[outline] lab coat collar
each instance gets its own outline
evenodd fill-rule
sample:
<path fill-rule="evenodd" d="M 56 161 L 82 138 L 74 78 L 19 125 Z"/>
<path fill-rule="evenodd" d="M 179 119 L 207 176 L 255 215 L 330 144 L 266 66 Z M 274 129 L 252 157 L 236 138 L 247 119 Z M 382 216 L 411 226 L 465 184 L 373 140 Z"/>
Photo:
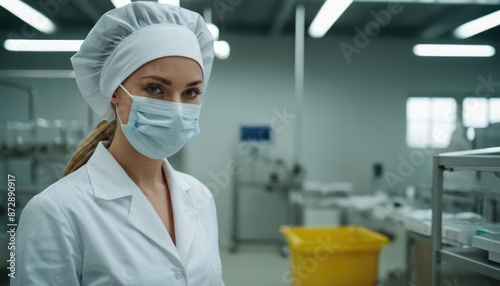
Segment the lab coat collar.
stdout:
<path fill-rule="evenodd" d="M 163 164 L 162 162 L 164 174 L 167 178 L 167 182 L 171 182 L 175 183 L 176 187 L 185 192 L 192 188 L 191 185 L 186 182 L 177 172 L 171 165 L 168 161 L 167 159 L 163 159 Z"/>
<path fill-rule="evenodd" d="M 101 141 L 98 145 L 94 153 L 88 162 L 88 171 L 95 197 L 107 200 L 112 200 L 123 197 L 132 196 L 128 218 L 131 224 L 183 263 L 186 262 L 193 241 L 198 220 L 199 211 L 209 205 L 208 199 L 201 195 L 201 190 L 195 190 L 185 177 L 172 168 L 167 159 L 163 159 L 163 169 L 169 187 L 174 217 L 174 224 L 176 240 L 176 246 L 172 241 L 162 222 L 145 196 L 130 178 L 107 149 L 110 141 Z"/>
<path fill-rule="evenodd" d="M 209 205 L 210 201 L 208 196 L 204 194 L 202 190 L 194 188 L 193 183 L 188 182 L 188 176 L 177 171 L 173 168 L 167 159 L 163 159 L 163 170 L 168 183 L 171 194 L 172 200 L 179 200 L 175 202 L 183 204 L 187 204 L 191 208 L 198 210 L 196 211 L 203 209 Z"/>
<path fill-rule="evenodd" d="M 110 141 L 100 141 L 88 162 L 88 171 L 95 196 L 102 199 L 111 200 L 132 195 L 132 192 L 130 186 L 135 184 L 126 173 L 116 160 L 106 148 L 109 147 Z M 170 164 L 167 159 L 163 159 L 163 169 L 168 181 L 174 183 L 176 187 L 185 192 L 191 189 L 191 185 L 187 183 L 185 179 L 180 176 L 177 173 Z"/>
<path fill-rule="evenodd" d="M 123 169 L 107 149 L 109 145 L 110 141 L 100 141 L 98 144 L 93 154 L 87 163 L 88 173 L 95 197 L 107 200 L 112 200 L 126 196 L 131 196 L 132 192 L 131 188 L 134 184 Z"/>

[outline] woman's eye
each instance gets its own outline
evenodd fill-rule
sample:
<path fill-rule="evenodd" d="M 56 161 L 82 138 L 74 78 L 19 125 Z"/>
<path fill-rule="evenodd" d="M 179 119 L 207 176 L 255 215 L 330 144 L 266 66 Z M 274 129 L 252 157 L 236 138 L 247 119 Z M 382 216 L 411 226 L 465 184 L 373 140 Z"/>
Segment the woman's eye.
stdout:
<path fill-rule="evenodd" d="M 149 93 L 154 94 L 158 94 L 162 93 L 162 91 L 160 87 L 156 85 L 149 85 L 145 87 L 145 90 Z"/>
<path fill-rule="evenodd" d="M 202 93 L 197 90 L 189 90 L 185 92 L 187 93 L 186 94 L 188 98 L 193 99 L 197 97 L 197 96 L 201 94 Z"/>

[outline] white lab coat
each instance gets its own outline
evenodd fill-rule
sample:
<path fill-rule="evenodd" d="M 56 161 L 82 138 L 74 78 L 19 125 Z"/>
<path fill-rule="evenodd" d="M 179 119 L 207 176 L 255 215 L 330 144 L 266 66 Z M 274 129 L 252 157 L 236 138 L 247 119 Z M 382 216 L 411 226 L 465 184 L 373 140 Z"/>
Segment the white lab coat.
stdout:
<path fill-rule="evenodd" d="M 11 286 L 74 286 L 78 285 L 101 286 L 128 285 L 153 286 L 191 285 L 196 286 L 224 286 L 218 243 L 218 228 L 214 200 L 208 188 L 191 176 L 174 170 L 165 158 L 163 162 L 171 195 L 175 225 L 176 245 L 172 242 L 168 232 L 148 200 L 105 147 L 108 142 L 100 142 L 95 152 L 86 164 L 71 174 L 63 178 L 32 198 L 22 212 L 16 235 L 16 267 L 15 278 L 11 280 Z"/>

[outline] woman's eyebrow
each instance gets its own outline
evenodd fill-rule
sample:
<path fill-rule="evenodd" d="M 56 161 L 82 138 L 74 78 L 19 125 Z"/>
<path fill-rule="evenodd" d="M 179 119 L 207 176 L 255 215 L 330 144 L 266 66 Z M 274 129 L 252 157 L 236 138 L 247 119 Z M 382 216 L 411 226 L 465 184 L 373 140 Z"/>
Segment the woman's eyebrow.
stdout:
<path fill-rule="evenodd" d="M 201 84 L 204 82 L 201 80 L 196 80 L 198 81 L 194 81 L 192 82 L 187 84 L 186 87 L 197 86 L 195 85 Z"/>
<path fill-rule="evenodd" d="M 153 75 L 149 75 L 141 77 L 141 79 L 144 78 L 150 78 L 158 81 L 163 83 L 163 84 L 171 86 L 172 84 L 173 83 L 169 80 L 165 78 L 159 76 Z M 191 82 L 185 85 L 187 87 L 195 86 L 202 83 L 204 82 L 202 80 L 199 80 Z"/>
<path fill-rule="evenodd" d="M 164 84 L 171 86 L 172 84 L 173 83 L 169 80 L 159 76 L 153 75 L 147 75 L 142 77 L 141 76 L 141 80 L 143 78 L 150 78 L 163 83 Z"/>

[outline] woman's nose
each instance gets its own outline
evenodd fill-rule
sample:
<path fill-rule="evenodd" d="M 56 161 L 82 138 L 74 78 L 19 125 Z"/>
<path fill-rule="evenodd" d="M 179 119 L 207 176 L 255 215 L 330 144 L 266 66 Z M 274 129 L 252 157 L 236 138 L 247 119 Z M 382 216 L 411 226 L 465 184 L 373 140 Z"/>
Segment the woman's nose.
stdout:
<path fill-rule="evenodd" d="M 179 93 L 174 93 L 170 95 L 169 95 L 167 99 L 169 101 L 177 103 L 182 103 L 182 95 Z"/>

